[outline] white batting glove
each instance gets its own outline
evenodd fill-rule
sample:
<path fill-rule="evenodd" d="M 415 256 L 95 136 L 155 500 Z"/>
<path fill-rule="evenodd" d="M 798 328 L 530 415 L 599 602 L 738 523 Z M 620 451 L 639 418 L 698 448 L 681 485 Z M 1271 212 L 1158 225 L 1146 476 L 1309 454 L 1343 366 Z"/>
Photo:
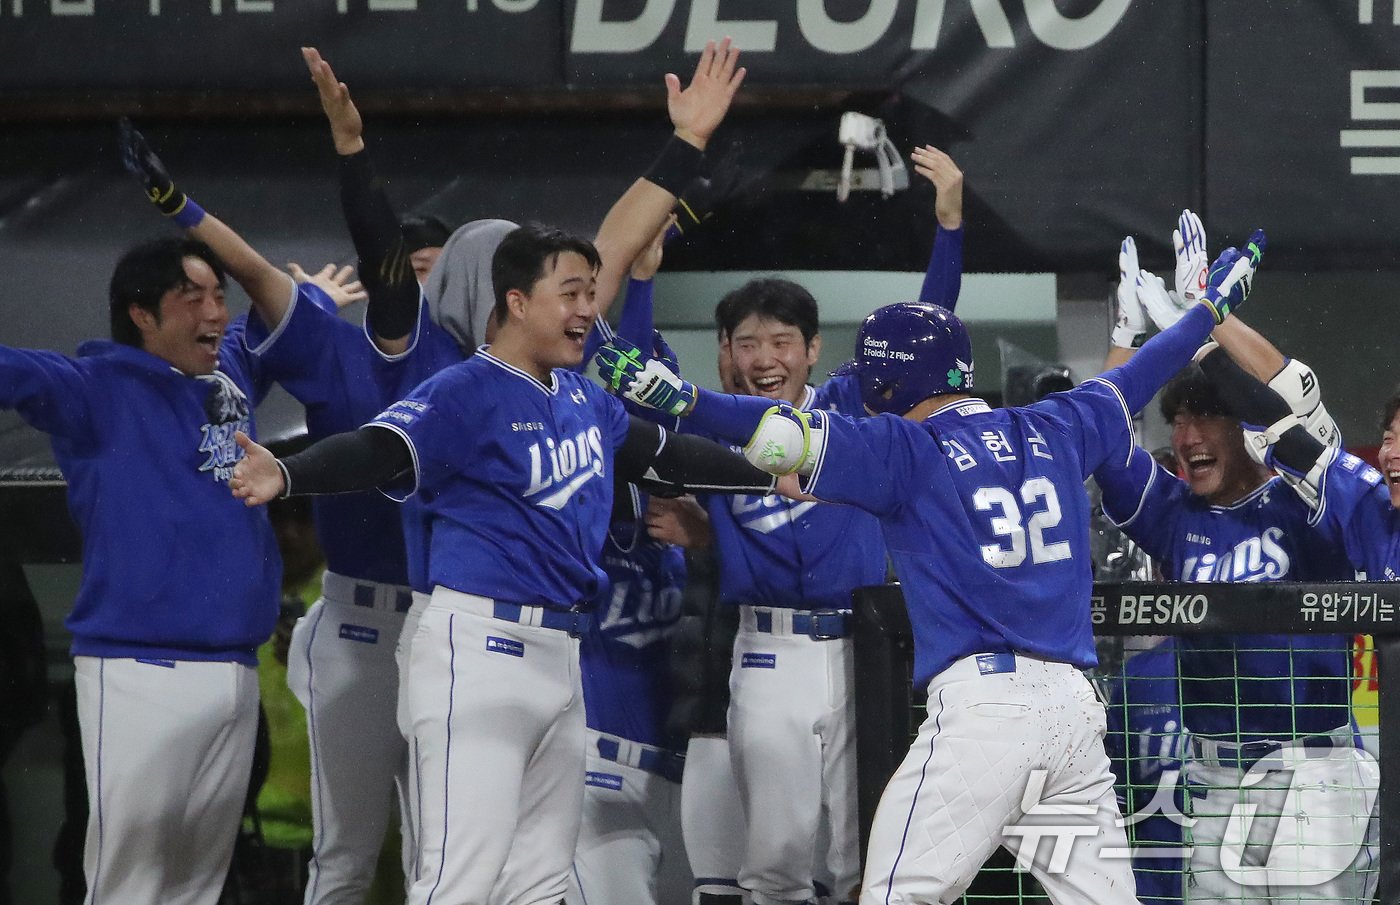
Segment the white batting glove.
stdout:
<path fill-rule="evenodd" d="M 1205 230 L 1198 215 L 1186 208 L 1179 217 L 1178 226 L 1173 232 L 1173 245 L 1176 255 L 1175 289 L 1177 294 L 1188 305 L 1197 301 L 1204 295 L 1208 282 L 1209 260 Z"/>
<path fill-rule="evenodd" d="M 1136 292 L 1139 303 L 1159 330 L 1166 330 L 1178 321 L 1189 307 L 1167 290 L 1163 280 L 1150 271 L 1140 269 L 1135 284 Z"/>
<path fill-rule="evenodd" d="M 1140 347 L 1145 339 L 1146 331 L 1146 318 L 1136 290 L 1136 280 L 1139 269 L 1135 240 L 1129 235 L 1121 243 L 1119 257 L 1120 280 L 1116 291 L 1117 315 L 1111 337 L 1111 342 L 1115 347 L 1133 349 Z"/>

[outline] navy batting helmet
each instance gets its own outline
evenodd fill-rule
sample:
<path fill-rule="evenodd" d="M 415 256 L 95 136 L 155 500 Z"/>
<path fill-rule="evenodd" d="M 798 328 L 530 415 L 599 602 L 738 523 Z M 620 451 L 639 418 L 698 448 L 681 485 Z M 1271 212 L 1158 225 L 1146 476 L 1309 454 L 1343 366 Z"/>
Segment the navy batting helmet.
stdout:
<path fill-rule="evenodd" d="M 863 321 L 856 339 L 855 358 L 834 373 L 858 375 L 863 403 L 875 413 L 905 414 L 926 398 L 937 395 L 970 391 L 974 386 L 971 344 L 965 325 L 951 311 L 936 305 L 920 303 L 897 303 L 877 309 Z"/>

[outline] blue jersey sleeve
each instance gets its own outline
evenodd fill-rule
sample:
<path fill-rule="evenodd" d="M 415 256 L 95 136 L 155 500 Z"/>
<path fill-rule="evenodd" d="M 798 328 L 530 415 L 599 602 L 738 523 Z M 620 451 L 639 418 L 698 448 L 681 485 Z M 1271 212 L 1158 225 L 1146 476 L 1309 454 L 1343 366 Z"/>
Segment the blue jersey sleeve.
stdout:
<path fill-rule="evenodd" d="M 94 429 L 93 419 L 85 387 L 85 374 L 76 361 L 58 353 L 46 351 L 16 349 L 0 346 L 0 407 L 13 409 L 29 424 L 40 431 L 72 441 L 78 441 L 90 437 Z"/>
<path fill-rule="evenodd" d="M 947 230 L 940 225 L 936 231 L 932 252 L 919 297 L 921 302 L 939 305 L 954 311 L 959 297 L 962 272 L 963 229 Z"/>
<path fill-rule="evenodd" d="M 1102 465 L 1093 474 L 1101 489 L 1104 512 L 1114 524 L 1121 528 L 1153 558 L 1160 561 L 1167 559 L 1171 551 L 1171 538 L 1179 536 L 1176 524 L 1189 491 L 1183 483 L 1158 464 L 1146 450 L 1135 446 L 1125 467 L 1111 461 Z"/>
<path fill-rule="evenodd" d="M 1166 382 L 1182 368 L 1189 364 L 1193 355 L 1210 334 L 1216 324 L 1205 304 L 1195 304 L 1174 325 L 1153 337 L 1125 364 L 1102 374 L 1097 378 L 1115 385 L 1131 413 L 1138 413 Z"/>
<path fill-rule="evenodd" d="M 1367 571 L 1371 581 L 1382 580 L 1380 575 L 1369 574 L 1376 565 L 1367 554 L 1372 549 L 1387 542 L 1393 530 L 1390 520 L 1393 509 L 1383 475 L 1354 455 L 1329 448 L 1324 455 L 1328 458 L 1318 489 L 1318 502 L 1308 520 L 1325 535 L 1342 541 L 1348 557 L 1354 567 Z"/>
<path fill-rule="evenodd" d="M 441 372 L 420 385 L 406 398 L 398 401 L 374 418 L 369 425 L 393 430 L 407 442 L 413 462 L 413 474 L 407 481 L 384 488 L 386 495 L 401 502 L 417 493 L 437 486 L 471 459 L 470 438 L 463 435 L 462 425 L 479 423 L 466 409 L 475 397 L 459 384 L 459 369 L 454 367 Z"/>
<path fill-rule="evenodd" d="M 1083 480 L 1104 465 L 1126 467 L 1136 446 L 1135 429 L 1130 406 L 1118 384 L 1104 376 L 1093 378 L 1066 392 L 1052 394 L 1026 408 L 1051 416 L 1069 425 L 1068 437 L 1079 445 L 1080 459 L 1084 468 Z"/>
<path fill-rule="evenodd" d="M 815 427 L 824 431 L 824 446 L 811 474 L 804 483 L 804 490 L 822 500 L 853 505 L 877 516 L 896 510 L 907 496 L 904 490 L 915 480 L 919 467 L 914 435 L 922 431 L 921 427 L 905 419 L 888 414 L 859 419 L 825 411 L 812 412 Z"/>

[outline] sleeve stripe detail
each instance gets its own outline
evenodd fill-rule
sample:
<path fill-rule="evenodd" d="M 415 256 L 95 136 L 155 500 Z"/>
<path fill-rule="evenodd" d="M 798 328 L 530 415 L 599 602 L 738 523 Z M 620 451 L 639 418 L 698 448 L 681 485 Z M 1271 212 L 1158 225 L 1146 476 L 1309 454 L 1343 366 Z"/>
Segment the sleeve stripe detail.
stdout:
<path fill-rule="evenodd" d="M 1136 429 L 1132 413 L 1129 409 L 1120 389 L 1110 381 L 1098 377 L 1094 377 L 1085 382 L 1096 382 L 1108 387 L 1118 401 L 1128 429 L 1129 438 L 1128 451 L 1124 463 L 1125 468 L 1130 462 L 1134 451 L 1137 447 Z"/>
<path fill-rule="evenodd" d="M 404 351 L 394 354 L 388 354 L 381 349 L 370 329 L 367 315 L 362 320 L 362 332 L 377 355 L 384 361 L 390 363 L 399 361 L 409 356 L 415 349 L 422 332 L 423 310 L 427 303 L 425 295 L 420 284 L 419 304 L 417 313 L 407 346 Z"/>
<path fill-rule="evenodd" d="M 1319 458 L 1317 463 L 1320 467 L 1317 489 L 1318 503 L 1307 519 L 1309 526 L 1314 527 L 1321 523 L 1324 516 L 1327 504 L 1327 485 L 1332 463 L 1337 459 L 1337 450 L 1332 447 L 1327 447 Z"/>
<path fill-rule="evenodd" d="M 411 438 L 405 431 L 394 425 L 382 422 L 374 421 L 364 426 L 389 430 L 402 438 L 410 451 L 414 478 L 412 487 L 400 495 L 394 494 L 381 490 L 384 495 L 395 502 L 403 502 L 417 493 L 420 484 L 421 476 L 419 457 L 415 446 Z"/>
<path fill-rule="evenodd" d="M 291 295 L 288 306 L 281 320 L 271 331 L 266 340 L 255 348 L 250 350 L 253 355 L 261 355 L 271 348 L 285 331 L 293 316 L 300 299 L 300 290 L 298 284 L 288 277 L 292 288 Z"/>
<path fill-rule="evenodd" d="M 1143 488 L 1135 510 L 1127 519 L 1121 522 L 1114 520 L 1105 507 L 1104 513 L 1115 526 L 1123 528 L 1132 524 L 1142 512 L 1151 489 L 1157 479 L 1160 468 L 1155 461 L 1147 482 Z"/>

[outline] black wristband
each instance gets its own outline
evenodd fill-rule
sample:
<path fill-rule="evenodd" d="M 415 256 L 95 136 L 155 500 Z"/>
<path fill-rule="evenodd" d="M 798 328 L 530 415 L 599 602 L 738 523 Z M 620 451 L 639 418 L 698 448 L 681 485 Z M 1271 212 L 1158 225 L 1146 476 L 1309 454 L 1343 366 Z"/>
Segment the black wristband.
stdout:
<path fill-rule="evenodd" d="M 702 151 L 679 137 L 672 135 L 643 178 L 666 190 L 672 195 L 679 196 L 694 179 L 701 174 L 704 162 L 704 155 Z"/>

